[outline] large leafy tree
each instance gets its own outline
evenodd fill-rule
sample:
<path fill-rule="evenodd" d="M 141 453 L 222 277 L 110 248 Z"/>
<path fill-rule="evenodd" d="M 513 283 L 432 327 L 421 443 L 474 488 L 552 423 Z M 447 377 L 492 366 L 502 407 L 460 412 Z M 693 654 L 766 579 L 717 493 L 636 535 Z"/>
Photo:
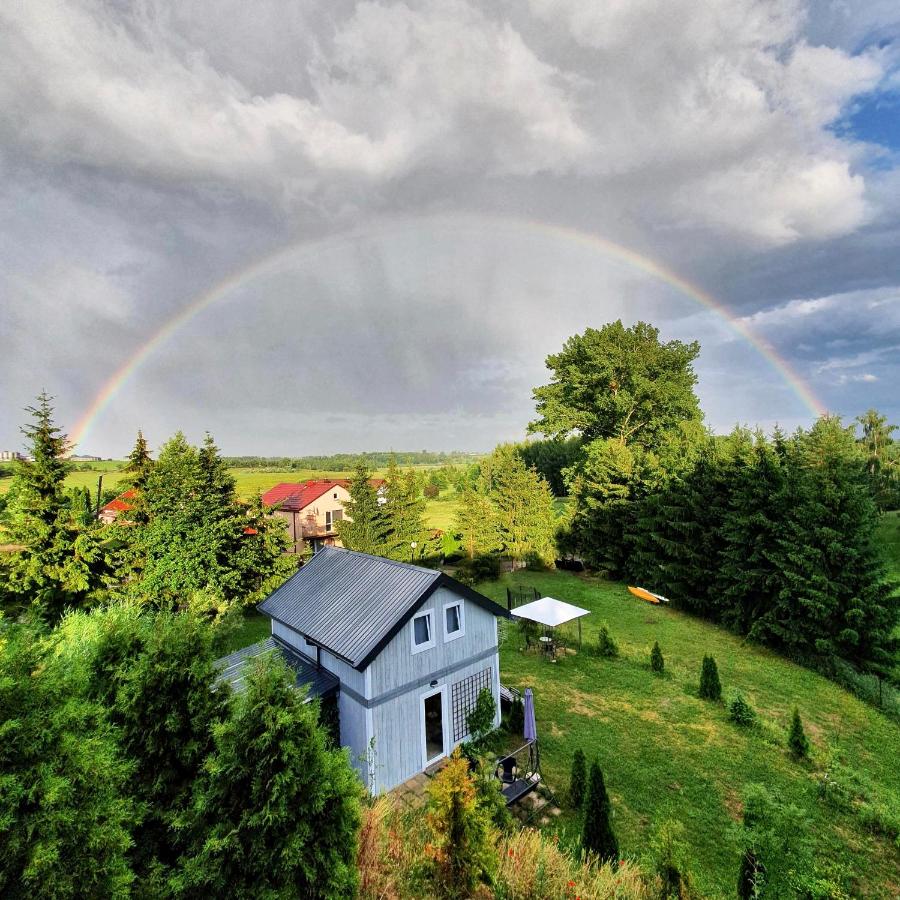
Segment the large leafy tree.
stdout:
<path fill-rule="evenodd" d="M 362 459 L 357 465 L 349 487 L 350 500 L 344 503 L 346 515 L 338 524 L 338 533 L 343 545 L 349 549 L 377 555 L 382 551 L 388 537 L 388 526 L 385 513 L 376 491 L 371 482 L 371 473 Z"/>
<path fill-rule="evenodd" d="M 697 379 L 692 366 L 699 353 L 699 344 L 678 341 L 660 342 L 658 329 L 642 321 L 627 329 L 620 320 L 598 329 L 591 328 L 568 339 L 559 353 L 548 356 L 547 365 L 552 374 L 550 382 L 533 390 L 539 418 L 530 424 L 530 430 L 558 437 L 580 434 L 588 441 L 600 438 L 616 438 L 623 443 L 637 443 L 650 448 L 658 434 L 686 420 L 700 420 L 702 416 L 694 389 Z"/>
<path fill-rule="evenodd" d="M 126 860 L 134 811 L 129 792 L 131 765 L 118 749 L 114 728 L 105 722 L 102 708 L 95 701 L 85 698 L 70 666 L 53 652 L 56 638 L 42 638 L 29 627 L 0 624 L 0 894 L 7 898 L 127 897 L 132 876 Z"/>
<path fill-rule="evenodd" d="M 308 898 L 353 897 L 357 881 L 356 852 L 360 812 L 360 786 L 345 750 L 327 750 L 325 733 L 317 723 L 317 703 L 306 703 L 303 694 L 295 689 L 293 674 L 275 658 L 263 658 L 251 663 L 244 691 L 234 698 L 230 716 L 215 728 L 214 748 L 195 787 L 193 813 L 185 822 L 193 844 L 183 859 L 176 889 L 190 896 Z"/>
<path fill-rule="evenodd" d="M 20 605 L 28 607 L 40 618 L 51 623 L 57 621 L 67 607 L 76 607 L 86 603 L 96 582 L 93 567 L 100 557 L 89 526 L 82 523 L 63 484 L 70 467 L 65 459 L 69 446 L 66 436 L 54 422 L 52 400 L 45 392 L 38 396 L 36 406 L 26 408 L 33 421 L 22 428 L 30 459 L 17 462 L 9 503 L 5 513 L 6 540 L 21 547 L 9 561 L 9 591 Z"/>

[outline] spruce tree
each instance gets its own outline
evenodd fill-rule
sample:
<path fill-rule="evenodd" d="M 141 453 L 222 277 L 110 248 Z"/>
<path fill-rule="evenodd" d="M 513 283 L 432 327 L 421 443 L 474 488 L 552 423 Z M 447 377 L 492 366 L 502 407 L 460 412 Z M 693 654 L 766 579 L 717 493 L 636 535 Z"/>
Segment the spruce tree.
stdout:
<path fill-rule="evenodd" d="M 500 547 L 500 538 L 494 505 L 489 497 L 473 488 L 468 488 L 461 493 L 454 525 L 455 530 L 459 533 L 463 548 L 469 559 L 493 552 Z"/>
<path fill-rule="evenodd" d="M 572 760 L 569 790 L 569 801 L 573 808 L 577 809 L 581 809 L 585 798 L 587 774 L 585 756 L 580 747 L 575 749 Z"/>
<path fill-rule="evenodd" d="M 400 561 L 412 561 L 416 555 L 421 556 L 427 535 L 424 524 L 425 499 L 421 497 L 415 473 L 411 470 L 404 472 L 398 468 L 395 454 L 391 454 L 384 482 L 384 503 L 381 507 L 385 522 L 385 540 L 380 555 Z"/>
<path fill-rule="evenodd" d="M 788 736 L 788 746 L 793 757 L 798 760 L 806 759 L 809 757 L 810 747 L 809 741 L 805 733 L 798 708 L 795 706 L 793 710 L 791 724 Z"/>
<path fill-rule="evenodd" d="M 148 445 L 143 433 L 139 429 L 134 447 L 129 455 L 127 464 L 123 471 L 126 473 L 124 483 L 134 492 L 129 501 L 131 508 L 128 513 L 128 521 L 143 525 L 148 521 L 148 516 L 144 494 L 149 476 L 153 468 L 154 463 L 150 455 Z"/>
<path fill-rule="evenodd" d="M 705 655 L 703 659 L 700 678 L 699 695 L 702 699 L 717 701 L 721 699 L 722 690 L 715 659 L 711 656 Z"/>
<path fill-rule="evenodd" d="M 380 555 L 384 547 L 388 534 L 386 517 L 377 493 L 371 482 L 371 473 L 364 461 L 359 460 L 349 486 L 350 500 L 343 503 L 346 515 L 338 524 L 338 534 L 344 547 L 366 553 Z"/>
<path fill-rule="evenodd" d="M 605 787 L 604 779 L 599 764 L 595 761 L 591 764 L 585 803 L 585 814 L 582 832 L 582 848 L 586 851 L 596 854 L 601 861 L 615 863 L 618 859 L 618 844 L 611 823 L 611 803 Z"/>
<path fill-rule="evenodd" d="M 546 481 L 534 470 L 527 467 L 512 445 L 500 445 L 482 467 L 484 484 L 489 486 L 489 495 L 494 504 L 500 537 L 504 551 L 516 562 L 529 558 L 539 559 L 546 564 L 552 564 L 556 554 L 555 540 L 556 520 L 553 495 Z"/>
<path fill-rule="evenodd" d="M 37 399 L 37 406 L 26 408 L 33 421 L 21 429 L 26 438 L 26 448 L 31 459 L 16 462 L 16 471 L 10 491 L 11 498 L 5 513 L 6 541 L 22 546 L 9 560 L 9 590 L 21 606 L 28 608 L 39 618 L 51 624 L 59 620 L 66 607 L 77 607 L 84 604 L 98 583 L 94 567 L 98 563 L 99 551 L 89 532 L 91 527 L 80 522 L 73 508 L 71 495 L 64 489 L 64 481 L 70 467 L 65 459 L 69 446 L 66 435 L 54 424 L 52 398 L 44 392 Z"/>
<path fill-rule="evenodd" d="M 657 674 L 662 674 L 664 670 L 664 658 L 659 645 L 658 641 L 654 643 L 650 656 L 650 662 L 652 671 Z"/>

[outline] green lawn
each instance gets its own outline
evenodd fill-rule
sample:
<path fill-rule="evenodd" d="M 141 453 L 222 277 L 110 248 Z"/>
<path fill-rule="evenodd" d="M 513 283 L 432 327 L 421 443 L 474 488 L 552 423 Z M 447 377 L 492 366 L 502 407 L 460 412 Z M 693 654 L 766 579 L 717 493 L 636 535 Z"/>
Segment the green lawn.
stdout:
<path fill-rule="evenodd" d="M 813 771 L 823 765 L 830 747 L 873 785 L 874 798 L 889 807 L 900 808 L 900 727 L 829 681 L 714 626 L 670 609 L 652 607 L 632 597 L 621 584 L 561 572 L 521 573 L 479 587 L 485 594 L 504 602 L 507 584 L 531 584 L 541 592 L 592 610 L 584 621 L 585 649 L 554 664 L 521 650 L 517 629 L 510 628 L 500 651 L 503 683 L 534 688 L 545 778 L 560 795 L 565 790 L 572 753 L 577 746 L 601 761 L 616 812 L 615 825 L 624 854 L 639 856 L 658 823 L 670 817 L 685 822 L 700 889 L 712 896 L 733 897 L 739 857 L 736 829 L 741 813 L 741 790 L 749 782 L 761 782 L 782 798 L 806 809 L 821 861 L 836 860 L 850 867 L 858 879 L 853 889 L 864 896 L 893 897 L 900 895 L 900 860 L 889 839 L 868 833 L 852 813 L 835 811 L 817 800 Z M 724 707 L 700 700 L 694 695 L 702 658 L 708 652 L 717 659 L 725 696 L 739 688 L 764 719 L 761 729 L 747 732 L 729 723 Z M 785 730 L 793 705 L 797 704 L 815 748 L 815 766 L 808 768 L 791 761 L 784 749 Z M 603 660 L 588 652 L 601 622 L 607 622 L 622 651 L 619 660 Z M 657 678 L 648 667 L 649 649 L 657 639 L 665 656 L 666 676 Z"/>

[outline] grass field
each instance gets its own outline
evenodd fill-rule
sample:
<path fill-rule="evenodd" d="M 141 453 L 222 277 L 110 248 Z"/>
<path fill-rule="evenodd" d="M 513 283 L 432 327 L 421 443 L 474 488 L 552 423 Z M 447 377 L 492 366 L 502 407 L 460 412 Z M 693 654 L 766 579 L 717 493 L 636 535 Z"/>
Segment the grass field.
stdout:
<path fill-rule="evenodd" d="M 669 609 L 657 609 L 632 598 L 623 585 L 562 572 L 522 573 L 479 588 L 486 594 L 502 601 L 507 584 L 531 584 L 541 592 L 592 610 L 585 620 L 585 649 L 555 663 L 521 651 L 517 629 L 510 628 L 500 651 L 503 683 L 534 688 L 545 778 L 562 795 L 567 784 L 572 753 L 579 746 L 602 764 L 615 809 L 615 826 L 624 854 L 640 856 L 655 828 L 668 817 L 682 820 L 696 865 L 699 887 L 710 896 L 733 897 L 739 860 L 737 827 L 741 814 L 741 791 L 748 782 L 761 782 L 782 800 L 798 804 L 809 817 L 809 834 L 816 839 L 818 861 L 847 865 L 856 877 L 852 890 L 860 895 L 885 898 L 900 896 L 900 858 L 890 839 L 869 833 L 856 813 L 832 809 L 817 798 L 815 776 L 833 752 L 868 783 L 872 799 L 897 812 L 900 807 L 899 727 L 828 680 L 700 620 Z M 739 688 L 763 719 L 758 730 L 742 730 L 728 721 L 724 706 L 697 699 L 696 689 L 702 657 L 708 652 L 716 658 L 725 695 Z M 791 761 L 784 747 L 785 730 L 794 704 L 798 706 L 814 746 L 814 764 L 808 767 Z M 621 649 L 620 659 L 603 660 L 588 651 L 602 622 L 607 622 Z M 649 648 L 658 639 L 665 658 L 666 676 L 657 678 L 649 669 Z"/>

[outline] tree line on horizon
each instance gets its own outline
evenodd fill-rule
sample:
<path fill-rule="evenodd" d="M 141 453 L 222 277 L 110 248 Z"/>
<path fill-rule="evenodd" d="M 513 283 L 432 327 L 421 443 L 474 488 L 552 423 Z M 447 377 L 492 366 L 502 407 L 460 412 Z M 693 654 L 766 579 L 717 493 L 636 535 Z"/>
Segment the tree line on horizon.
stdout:
<path fill-rule="evenodd" d="M 739 427 L 727 436 L 715 436 L 704 427 L 693 364 L 699 352 L 698 343 L 660 342 L 658 329 L 642 321 L 627 329 L 620 321 L 570 337 L 560 352 L 547 358 L 551 382 L 534 390 L 538 417 L 528 428 L 545 436 L 541 452 L 547 465 L 569 459 L 557 472 L 573 502 L 559 542 L 564 553 L 577 555 L 593 568 L 638 582 L 666 596 L 681 607 L 827 670 L 844 661 L 891 678 L 897 658 L 900 605 L 896 585 L 888 580 L 876 534 L 881 509 L 897 507 L 900 448 L 890 437 L 895 428 L 873 409 L 858 419 L 862 435 L 833 416 L 823 416 L 810 428 L 770 437 Z"/>

